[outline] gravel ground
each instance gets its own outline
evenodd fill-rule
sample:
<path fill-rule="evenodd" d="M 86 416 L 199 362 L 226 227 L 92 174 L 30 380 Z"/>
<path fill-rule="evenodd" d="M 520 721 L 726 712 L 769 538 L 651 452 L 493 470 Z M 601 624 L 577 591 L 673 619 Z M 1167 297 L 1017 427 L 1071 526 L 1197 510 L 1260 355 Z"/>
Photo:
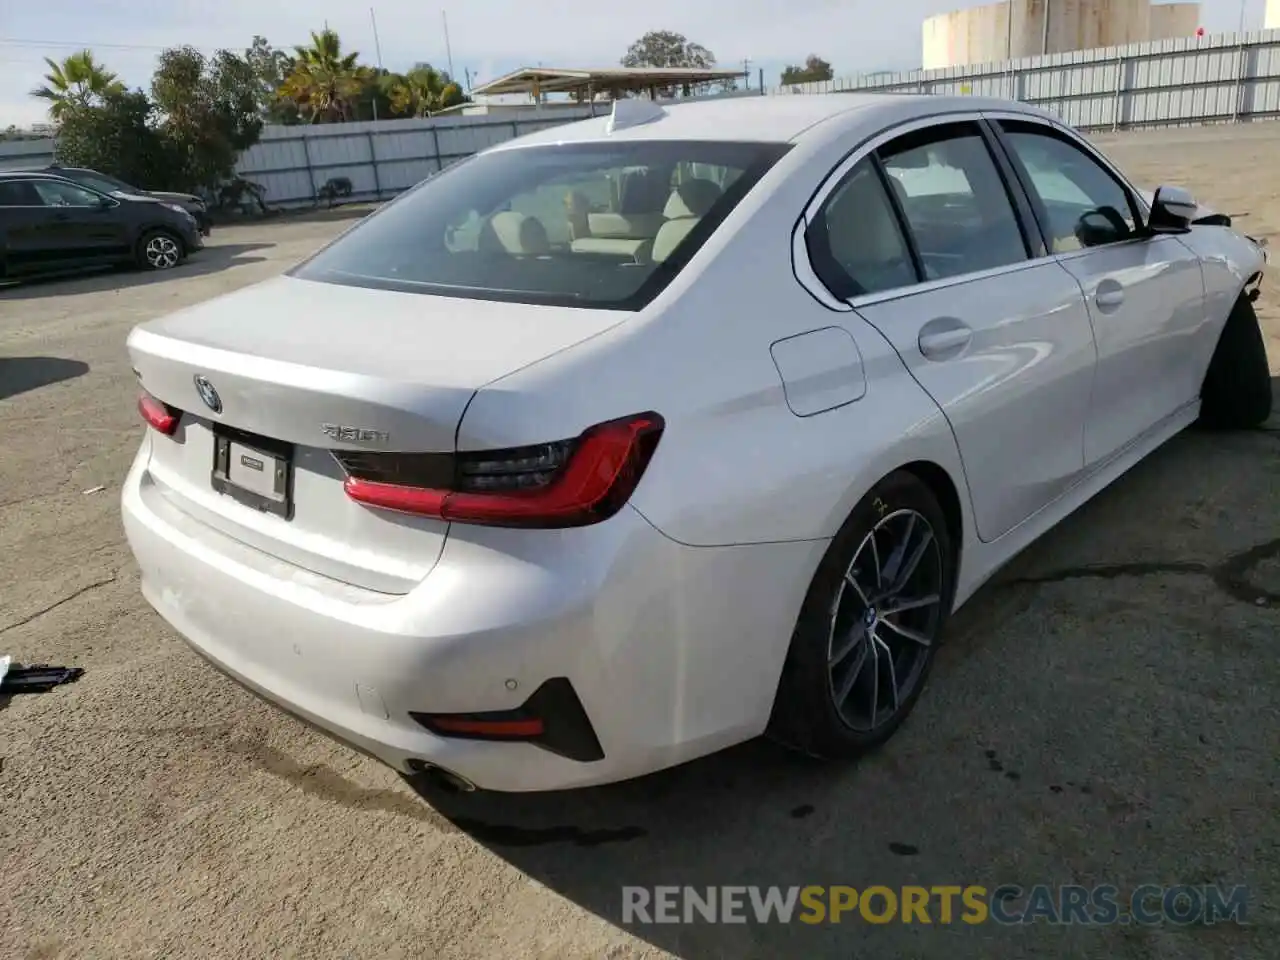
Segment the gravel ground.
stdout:
<path fill-rule="evenodd" d="M 969 957 L 1274 958 L 1280 876 L 1277 788 L 1280 604 L 1280 449 L 1276 430 L 1223 437 L 1190 432 L 1163 449 L 1019 559 L 962 612 L 915 715 L 886 750 L 854 767 L 814 768 L 759 742 L 642 781 L 562 796 L 417 796 L 391 772 L 262 705 L 191 654 L 143 602 L 118 519 L 118 489 L 141 434 L 123 341 L 132 324 L 274 275 L 334 234 L 346 221 L 330 214 L 220 230 L 201 257 L 164 278 L 121 273 L 0 292 L 0 650 L 20 660 L 78 664 L 88 671 L 78 684 L 0 704 L 0 956 L 30 958 L 536 958 Z M 1248 883 L 1251 925 L 1029 929 L 953 926 L 622 926 L 622 884 L 1002 884 Z M 1183 183 L 1256 236 L 1280 231 L 1280 124 L 1120 135 L 1099 141 L 1143 183 Z M 1280 312 L 1266 287 L 1261 305 L 1274 365 L 1280 372 Z"/>

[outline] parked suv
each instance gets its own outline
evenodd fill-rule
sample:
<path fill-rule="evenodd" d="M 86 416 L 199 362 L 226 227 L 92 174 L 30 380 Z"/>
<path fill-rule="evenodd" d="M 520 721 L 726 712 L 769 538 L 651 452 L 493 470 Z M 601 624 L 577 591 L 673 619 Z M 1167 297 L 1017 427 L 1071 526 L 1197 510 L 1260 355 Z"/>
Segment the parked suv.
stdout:
<path fill-rule="evenodd" d="M 133 198 L 151 199 L 174 204 L 183 208 L 194 218 L 202 235 L 207 236 L 212 232 L 206 202 L 194 194 L 177 192 L 153 191 L 137 188 L 119 179 L 92 169 L 51 165 L 38 172 L 69 179 L 102 193 L 114 196 L 118 195 Z"/>
<path fill-rule="evenodd" d="M 87 268 L 129 264 L 155 270 L 171 269 L 204 244 L 194 218 L 179 206 L 151 199 L 132 198 L 123 194 L 110 196 L 65 178 L 35 173 L 0 172 L 0 278 L 13 279 L 39 274 L 69 272 Z"/>

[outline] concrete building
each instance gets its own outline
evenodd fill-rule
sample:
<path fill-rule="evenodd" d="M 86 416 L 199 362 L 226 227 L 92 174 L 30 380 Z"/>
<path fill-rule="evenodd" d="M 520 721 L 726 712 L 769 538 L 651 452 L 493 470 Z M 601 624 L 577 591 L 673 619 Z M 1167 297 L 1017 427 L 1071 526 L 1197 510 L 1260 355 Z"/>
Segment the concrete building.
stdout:
<path fill-rule="evenodd" d="M 1265 16 L 1264 29 L 1280 29 L 1280 0 L 1267 0 L 1265 11 Z"/>
<path fill-rule="evenodd" d="M 1182 38 L 1194 36 L 1200 25 L 1200 4 L 1193 2 L 1153 3 L 1150 8 L 1150 35 L 1148 39 L 1159 40 Z"/>
<path fill-rule="evenodd" d="M 1002 2 L 942 14 L 925 20 L 922 33 L 924 70 L 1124 44 L 1149 40 L 1194 35 L 1199 22 L 1199 3 L 1152 4 L 1149 0 L 1006 0 Z M 1280 0 L 1269 1 L 1280 14 Z"/>

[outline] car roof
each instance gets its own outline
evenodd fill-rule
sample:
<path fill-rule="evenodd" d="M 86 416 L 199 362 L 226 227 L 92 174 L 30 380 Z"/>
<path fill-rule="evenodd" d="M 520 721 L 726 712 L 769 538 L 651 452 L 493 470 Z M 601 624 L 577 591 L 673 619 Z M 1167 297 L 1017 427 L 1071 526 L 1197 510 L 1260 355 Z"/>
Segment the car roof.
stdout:
<path fill-rule="evenodd" d="M 71 182 L 66 178 L 46 171 L 42 169 L 34 170 L 0 170 L 0 179 L 44 179 Z"/>
<path fill-rule="evenodd" d="M 659 118 L 608 132 L 609 110 L 604 108 L 601 116 L 548 128 L 495 146 L 495 150 L 544 144 L 606 140 L 612 142 L 635 140 L 706 140 L 752 142 L 797 142 L 838 120 L 842 127 L 882 126 L 935 114 L 989 110 L 1014 111 L 1042 117 L 1052 116 L 1025 103 L 984 97 L 914 94 L 842 93 L 737 97 L 664 105 Z"/>

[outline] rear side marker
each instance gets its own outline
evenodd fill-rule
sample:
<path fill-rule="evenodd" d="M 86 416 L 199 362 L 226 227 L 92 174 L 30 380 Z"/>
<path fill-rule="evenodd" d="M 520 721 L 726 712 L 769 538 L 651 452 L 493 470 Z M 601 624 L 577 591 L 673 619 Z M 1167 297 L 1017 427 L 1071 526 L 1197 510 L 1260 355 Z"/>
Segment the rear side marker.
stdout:
<path fill-rule="evenodd" d="M 529 743 L 566 758 L 581 762 L 591 762 L 603 759 L 604 753 L 584 708 L 568 679 L 561 677 L 547 680 L 519 707 L 513 710 L 470 713 L 435 714 L 411 712 L 410 716 L 430 732 L 445 738 L 501 742 L 520 742 Z"/>
<path fill-rule="evenodd" d="M 337 451 L 332 454 L 348 474 L 344 487 L 349 498 L 367 506 L 454 522 L 506 527 L 561 528 L 595 524 L 615 514 L 630 498 L 653 455 L 664 428 L 664 421 L 657 413 L 649 412 L 594 425 L 576 438 L 520 448 L 453 454 L 377 453 Z"/>

